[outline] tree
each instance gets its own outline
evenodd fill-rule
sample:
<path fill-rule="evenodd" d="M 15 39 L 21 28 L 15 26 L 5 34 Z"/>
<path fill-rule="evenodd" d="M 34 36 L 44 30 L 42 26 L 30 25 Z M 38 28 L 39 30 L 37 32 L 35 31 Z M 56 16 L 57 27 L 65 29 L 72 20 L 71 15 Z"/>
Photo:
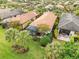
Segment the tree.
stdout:
<path fill-rule="evenodd" d="M 35 9 L 40 15 L 44 13 L 42 12 L 45 12 L 47 10 L 43 7 L 45 6 L 40 5 L 39 7 L 38 5 Z"/>
<path fill-rule="evenodd" d="M 0 0 L 0 4 L 4 4 L 7 3 L 7 0 Z"/>
<path fill-rule="evenodd" d="M 27 42 L 27 40 L 31 40 L 32 38 L 32 36 L 31 36 L 29 31 L 25 30 L 21 31 L 20 30 L 19 37 L 19 42 L 17 42 L 21 45 L 25 46 Z"/>
<path fill-rule="evenodd" d="M 40 37 L 40 44 L 43 46 L 45 46 L 51 42 L 50 34 L 46 34 Z"/>
<path fill-rule="evenodd" d="M 16 42 L 17 37 L 18 39 L 18 35 L 19 31 L 16 29 L 11 28 L 9 29 L 5 32 L 5 36 L 6 40 L 10 41 L 8 42 L 14 41 L 12 42 Z"/>
<path fill-rule="evenodd" d="M 16 29 L 11 28 L 7 30 L 5 36 L 7 41 L 8 40 L 10 41 L 8 42 L 13 42 L 12 45 L 13 50 L 17 52 L 18 53 L 24 53 L 28 51 L 30 49 L 26 46 L 27 40 L 31 40 L 32 38 L 32 37 L 29 32 L 30 31 L 25 30 L 23 31 L 19 31 Z"/>
<path fill-rule="evenodd" d="M 42 33 L 46 32 L 50 30 L 49 25 L 45 24 L 39 24 L 38 27 L 37 27 L 39 32 Z"/>
<path fill-rule="evenodd" d="M 52 57 L 53 55 L 54 59 L 78 59 L 79 57 L 79 42 L 74 42 L 76 43 L 72 42 L 66 42 L 62 44 L 63 43 L 57 42 L 53 42 L 52 47 L 52 54 L 53 52 Z"/>

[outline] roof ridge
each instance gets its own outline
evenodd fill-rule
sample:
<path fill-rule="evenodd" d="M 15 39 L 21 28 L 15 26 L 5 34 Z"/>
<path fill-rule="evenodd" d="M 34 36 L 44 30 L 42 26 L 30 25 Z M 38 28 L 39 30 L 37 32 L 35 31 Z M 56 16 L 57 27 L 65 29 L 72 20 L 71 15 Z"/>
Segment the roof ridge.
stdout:
<path fill-rule="evenodd" d="M 73 21 L 68 21 L 70 22 L 64 23 L 65 24 L 58 27 L 61 27 Z"/>

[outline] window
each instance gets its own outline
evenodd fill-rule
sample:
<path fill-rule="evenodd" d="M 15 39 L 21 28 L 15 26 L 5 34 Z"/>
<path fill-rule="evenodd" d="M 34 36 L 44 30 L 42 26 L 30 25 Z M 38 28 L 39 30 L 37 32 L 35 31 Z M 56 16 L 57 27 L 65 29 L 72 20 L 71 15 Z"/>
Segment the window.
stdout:
<path fill-rule="evenodd" d="M 37 32 L 36 34 L 37 36 L 41 36 L 41 33 Z"/>
<path fill-rule="evenodd" d="M 60 29 L 59 34 L 63 34 L 64 36 L 64 34 L 69 35 L 70 33 L 70 31 L 68 30 Z"/>

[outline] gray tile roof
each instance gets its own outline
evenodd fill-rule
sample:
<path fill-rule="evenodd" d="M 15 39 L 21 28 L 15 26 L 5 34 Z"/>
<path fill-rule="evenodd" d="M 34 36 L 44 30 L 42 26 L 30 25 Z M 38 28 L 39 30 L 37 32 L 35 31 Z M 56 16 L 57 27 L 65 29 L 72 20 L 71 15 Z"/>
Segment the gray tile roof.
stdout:
<path fill-rule="evenodd" d="M 2 12 L 2 14 L 0 11 L 0 15 L 1 19 L 5 19 L 10 17 L 18 15 L 22 13 L 22 10 L 18 9 L 14 10 L 7 10 Z"/>
<path fill-rule="evenodd" d="M 10 11 L 10 9 L 0 9 L 0 14 L 6 12 Z"/>
<path fill-rule="evenodd" d="M 58 28 L 63 29 L 74 31 L 79 31 L 79 16 L 74 15 L 76 14 L 69 13 L 65 13 L 61 18 L 59 22 Z"/>

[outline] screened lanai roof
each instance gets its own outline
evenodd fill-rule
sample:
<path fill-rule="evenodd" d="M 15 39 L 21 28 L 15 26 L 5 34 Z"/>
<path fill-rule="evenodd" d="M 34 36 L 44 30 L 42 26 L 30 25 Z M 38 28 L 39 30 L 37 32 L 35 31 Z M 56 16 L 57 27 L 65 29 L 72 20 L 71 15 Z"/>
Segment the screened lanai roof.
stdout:
<path fill-rule="evenodd" d="M 53 27 L 56 19 L 57 17 L 54 13 L 50 12 L 46 12 L 36 20 L 30 24 L 30 26 L 26 29 L 33 30 L 32 27 L 38 27 L 38 25 L 45 24 L 49 26 L 50 30 L 48 31 L 52 30 Z"/>
<path fill-rule="evenodd" d="M 58 28 L 63 29 L 69 30 L 72 31 L 79 31 L 79 16 L 74 15 L 76 14 L 70 13 L 65 13 L 61 18 L 59 22 Z"/>

